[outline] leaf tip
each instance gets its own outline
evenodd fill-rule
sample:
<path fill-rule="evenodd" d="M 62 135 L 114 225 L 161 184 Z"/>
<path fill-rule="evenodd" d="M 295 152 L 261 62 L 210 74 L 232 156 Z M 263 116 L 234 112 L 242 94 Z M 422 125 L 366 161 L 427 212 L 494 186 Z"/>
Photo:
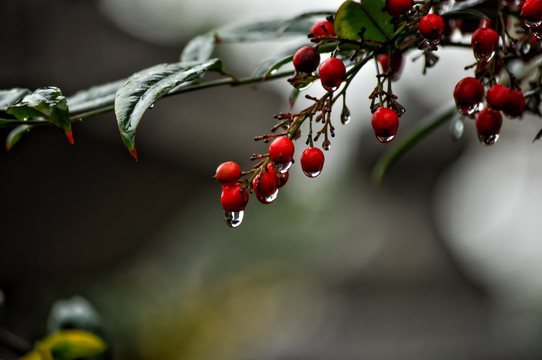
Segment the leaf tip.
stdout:
<path fill-rule="evenodd" d="M 74 144 L 74 140 L 72 131 L 71 129 L 66 131 L 65 130 L 65 134 L 67 138 L 70 143 L 71 144 L 73 145 Z"/>
<path fill-rule="evenodd" d="M 131 156 L 137 161 L 138 159 L 137 152 L 135 148 L 134 148 L 130 150 L 129 151 Z"/>

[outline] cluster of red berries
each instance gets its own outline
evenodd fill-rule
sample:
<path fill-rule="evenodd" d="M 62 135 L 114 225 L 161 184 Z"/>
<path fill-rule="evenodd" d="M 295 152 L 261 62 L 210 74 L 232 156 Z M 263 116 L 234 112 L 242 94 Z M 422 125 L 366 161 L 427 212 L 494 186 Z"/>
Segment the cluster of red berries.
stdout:
<path fill-rule="evenodd" d="M 459 81 L 454 88 L 453 96 L 459 112 L 463 115 L 475 119 L 475 125 L 479 140 L 485 145 L 493 145 L 498 139 L 502 124 L 502 118 L 501 111 L 507 118 L 516 118 L 522 116 L 526 106 L 526 99 L 513 74 L 508 73 L 509 86 L 499 83 L 500 75 L 503 66 L 502 55 L 499 50 L 499 40 L 510 36 L 507 32 L 499 33 L 491 27 L 491 20 L 483 19 L 478 28 L 472 32 L 471 43 L 473 54 L 476 60 L 475 69 L 475 77 L 467 77 Z M 525 15 L 536 17 L 542 24 L 542 0 L 528 0 L 523 3 L 521 10 L 521 18 L 525 25 L 529 20 Z M 507 49 L 505 40 L 503 40 L 503 51 L 513 51 L 512 45 Z M 509 39 L 510 44 L 514 44 L 515 39 Z"/>
<path fill-rule="evenodd" d="M 310 106 L 296 113 L 280 113 L 274 117 L 280 122 L 271 129 L 272 133 L 280 129 L 282 133 L 259 136 L 255 139 L 270 142 L 268 155 L 253 155 L 252 160 L 260 160 L 251 170 L 244 172 L 234 162 L 225 162 L 218 167 L 215 177 L 222 185 L 221 200 L 228 226 L 239 226 L 251 193 L 262 203 L 268 204 L 274 201 L 280 188 L 287 182 L 294 153 L 293 141 L 301 136 L 301 125 L 308 120 L 309 128 L 306 143 L 309 147 L 300 155 L 301 169 L 309 177 L 318 176 L 324 167 L 324 153 L 313 143 L 323 137 L 322 149 L 328 150 L 335 131 L 331 121 L 331 110 L 341 97 L 343 106 L 340 117 L 343 124 L 349 123 L 351 116 L 346 104 L 345 96 L 352 79 L 366 62 L 376 59 L 377 85 L 370 95 L 371 126 L 378 141 L 388 143 L 395 138 L 399 125 L 399 119 L 405 111 L 392 91 L 392 83 L 400 79 L 405 52 L 417 47 L 425 60 L 424 71 L 435 64 L 439 58 L 433 53 L 441 46 L 455 43 L 452 36 L 456 28 L 464 35 L 471 34 L 471 46 L 475 60 L 473 76 L 464 78 L 456 84 L 453 95 L 459 112 L 463 115 L 474 119 L 479 138 L 485 145 L 493 144 L 498 139 L 502 121 L 502 114 L 510 118 L 521 117 L 526 107 L 525 95 L 520 89 L 520 82 L 510 70 L 509 62 L 511 58 L 526 62 L 542 52 L 538 39 L 542 36 L 542 0 L 489 0 L 472 5 L 475 9 L 472 14 L 487 14 L 482 20 L 443 15 L 463 0 L 441 1 L 386 0 L 385 12 L 392 18 L 390 22 L 397 34 L 401 28 L 405 32 L 385 43 L 365 43 L 364 28 L 360 29 L 359 41 L 351 38 L 341 39 L 341 30 L 336 34 L 334 23 L 339 21 L 339 13 L 317 22 L 310 29 L 309 38 L 313 44 L 301 47 L 292 56 L 295 75 L 288 79 L 296 95 L 317 80 L 327 92 L 319 99 L 306 94 L 305 98 L 312 101 Z M 519 14 L 523 30 L 518 31 L 518 39 L 513 38 L 508 19 Z M 322 49 L 329 49 L 330 45 L 337 45 L 329 57 L 321 62 Z M 321 128 L 313 131 L 313 125 L 321 123 Z M 345 63 L 353 64 L 347 73 Z M 492 7 L 498 1 L 502 2 L 501 6 Z M 506 75 L 499 75 L 504 68 Z"/>
<path fill-rule="evenodd" d="M 222 186 L 221 203 L 224 211 L 226 224 L 231 227 L 238 227 L 243 220 L 244 210 L 249 200 L 249 192 L 253 192 L 258 201 L 264 204 L 269 204 L 277 198 L 279 188 L 285 185 L 289 178 L 289 170 L 292 164 L 295 150 L 293 142 L 286 136 L 278 136 L 269 144 L 269 152 L 263 161 L 251 171 L 244 174 L 238 164 L 232 161 L 225 162 L 218 166 L 214 177 Z M 321 173 L 324 163 L 324 154 L 319 148 L 311 147 L 304 150 L 300 158 L 301 166 L 305 175 L 312 178 L 316 177 Z M 253 175 L 247 180 L 241 180 L 241 175 Z"/>

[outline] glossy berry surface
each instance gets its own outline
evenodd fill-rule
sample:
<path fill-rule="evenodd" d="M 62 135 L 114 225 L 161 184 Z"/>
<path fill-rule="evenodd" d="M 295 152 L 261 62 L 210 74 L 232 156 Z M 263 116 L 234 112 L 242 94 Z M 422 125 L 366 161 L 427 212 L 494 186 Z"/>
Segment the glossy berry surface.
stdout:
<path fill-rule="evenodd" d="M 499 41 L 499 37 L 498 33 L 494 30 L 488 27 L 483 27 L 477 29 L 473 34 L 471 39 L 471 43 L 474 55 L 477 60 L 486 60 L 492 57 L 494 52 L 497 47 Z"/>
<path fill-rule="evenodd" d="M 466 115 L 470 115 L 474 107 L 482 101 L 484 94 L 484 90 L 483 86 L 480 81 L 473 77 L 466 77 L 459 81 L 455 86 L 453 94 L 456 105 L 458 109 L 462 114 Z"/>
<path fill-rule="evenodd" d="M 221 202 L 222 206 L 225 211 L 236 212 L 243 211 L 245 208 L 249 200 L 249 193 L 240 183 L 236 183 L 231 185 L 223 186 L 222 191 L 221 198 Z"/>
<path fill-rule="evenodd" d="M 485 108 L 479 112 L 475 120 L 475 124 L 477 131 L 478 136 L 481 142 L 486 145 L 492 145 L 497 141 L 498 137 L 502 124 L 502 117 L 499 111 L 489 108 Z"/>
<path fill-rule="evenodd" d="M 526 105 L 525 98 L 524 94 L 518 89 L 511 89 L 509 93 L 509 97 L 507 102 L 503 109 L 504 114 L 508 117 L 513 118 L 518 117 L 522 115 Z"/>
<path fill-rule="evenodd" d="M 294 67 L 297 72 L 306 73 L 311 73 L 317 70 L 320 60 L 320 55 L 318 51 L 312 46 L 305 46 L 296 51 L 293 57 L 293 63 Z"/>
<path fill-rule="evenodd" d="M 232 161 L 228 161 L 221 164 L 217 167 L 215 176 L 213 177 L 223 185 L 233 184 L 239 180 L 241 176 L 242 172 L 240 166 L 236 163 Z"/>
<path fill-rule="evenodd" d="M 412 0 L 386 0 L 386 10 L 390 16 L 395 17 L 396 17 L 400 15 L 408 10 L 412 7 Z"/>
<path fill-rule="evenodd" d="M 278 179 L 277 174 L 271 164 L 267 164 L 269 165 L 255 177 L 253 181 L 253 190 L 258 200 L 263 203 L 269 203 L 273 201 L 277 191 L 278 187 Z"/>
<path fill-rule="evenodd" d="M 269 147 L 269 157 L 271 162 L 275 164 L 286 164 L 292 162 L 295 149 L 293 142 L 289 138 L 285 136 L 280 136 L 272 141 Z"/>
<path fill-rule="evenodd" d="M 313 24 L 310 30 L 310 34 L 315 37 L 324 36 L 335 36 L 334 28 L 333 24 L 326 20 L 323 20 Z"/>
<path fill-rule="evenodd" d="M 496 84 L 487 90 L 486 96 L 486 100 L 489 106 L 494 109 L 499 110 L 503 109 L 506 105 L 509 100 L 510 96 L 510 89 L 505 86 L 501 84 Z"/>
<path fill-rule="evenodd" d="M 325 158 L 323 152 L 319 148 L 313 147 L 309 147 L 303 151 L 300 158 L 301 166 L 303 171 L 306 176 L 313 178 L 317 176 L 321 173 L 324 164 Z"/>
<path fill-rule="evenodd" d="M 427 14 L 421 18 L 418 24 L 418 29 L 421 35 L 425 38 L 429 40 L 436 40 L 440 39 L 444 31 L 445 27 L 443 19 L 439 15 L 431 14 Z"/>
<path fill-rule="evenodd" d="M 399 124 L 399 120 L 397 114 L 391 109 L 382 107 L 377 109 L 372 116 L 372 125 L 375 135 L 380 142 L 386 143 L 392 141 L 396 134 Z"/>
<path fill-rule="evenodd" d="M 336 58 L 329 58 L 324 61 L 320 66 L 319 71 L 320 78 L 322 86 L 328 91 L 334 91 L 339 87 L 346 76 L 346 69 L 344 63 L 340 59 Z"/>
<path fill-rule="evenodd" d="M 542 0 L 526 0 L 523 5 L 521 9 L 521 17 L 525 20 L 531 22 L 537 23 L 542 21 Z"/>

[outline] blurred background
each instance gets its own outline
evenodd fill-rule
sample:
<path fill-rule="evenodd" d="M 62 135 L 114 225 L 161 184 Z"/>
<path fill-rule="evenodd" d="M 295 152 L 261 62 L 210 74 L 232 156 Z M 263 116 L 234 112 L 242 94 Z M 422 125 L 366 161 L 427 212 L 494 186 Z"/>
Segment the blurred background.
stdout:
<path fill-rule="evenodd" d="M 254 359 L 308 360 L 347 359 L 542 359 L 542 238 L 539 233 L 540 144 L 530 142 L 541 126 L 539 118 L 505 121 L 500 141 L 492 148 L 479 145 L 472 122 L 465 123 L 465 135 L 456 142 L 445 125 L 400 160 L 377 187 L 370 182 L 372 166 L 388 146 L 376 142 L 369 125 L 368 96 L 375 85 L 373 66 L 367 66 L 348 92 L 347 103 L 354 117 L 348 125 L 337 127 L 322 175 L 308 180 L 295 164 L 289 181 L 273 204 L 265 206 L 251 199 L 243 225 L 230 230 L 222 220 L 219 185 L 211 179 L 218 163 L 234 159 L 247 170 L 251 153 L 265 153 L 265 145 L 251 139 L 268 132 L 275 122 L 273 114 L 288 111 L 289 84 L 284 80 L 256 86 L 216 88 L 163 99 L 145 115 L 138 132 L 139 161 L 135 162 L 122 145 L 113 112 L 74 124 L 75 145 L 70 145 L 58 129 L 39 129 L 26 135 L 10 152 L 0 151 L 0 337 L 5 343 L 7 330 L 31 343 L 46 336 L 48 315 L 55 301 L 81 296 L 94 306 L 115 359 L 205 360 Z M 147 66 L 177 61 L 182 47 L 195 35 L 232 22 L 291 16 L 308 10 L 335 10 L 342 1 L 265 1 L 237 2 L 169 0 L 4 0 L 0 3 L 1 23 L 0 88 L 58 86 L 66 96 L 90 86 L 121 79 Z M 408 111 L 402 118 L 397 143 L 427 115 L 450 103 L 455 82 L 471 73 L 463 68 L 474 61 L 470 51 L 438 51 L 441 62 L 422 77 L 423 63 L 408 60 L 395 92 Z M 265 57 L 280 49 L 280 43 L 219 46 L 216 55 L 224 59 L 227 71 L 244 77 Z M 0 345 L 0 359 L 16 359 L 18 351 Z M 306 92 L 316 96 L 321 90 L 315 85 Z"/>

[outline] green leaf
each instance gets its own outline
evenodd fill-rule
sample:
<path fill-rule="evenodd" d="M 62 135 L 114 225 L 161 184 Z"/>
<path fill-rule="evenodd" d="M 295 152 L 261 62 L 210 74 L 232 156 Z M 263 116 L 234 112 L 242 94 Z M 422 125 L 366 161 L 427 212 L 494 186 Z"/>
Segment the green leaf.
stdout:
<path fill-rule="evenodd" d="M 62 129 L 72 144 L 73 142 L 69 112 L 66 99 L 57 87 L 45 87 L 38 89 L 32 93 L 25 96 L 18 102 L 7 109 L 7 113 L 14 116 L 21 121 L 25 121 L 31 118 L 43 118 Z"/>
<path fill-rule="evenodd" d="M 411 133 L 407 135 L 407 137 L 403 142 L 396 144 L 396 146 L 391 147 L 389 151 L 385 152 L 381 158 L 377 162 L 373 169 L 372 176 L 373 181 L 378 184 L 381 182 L 386 172 L 399 158 L 433 131 L 450 119 L 454 116 L 458 114 L 457 110 L 455 106 L 451 106 L 444 109 L 439 109 L 434 113 L 430 114 L 426 119 L 422 120 L 422 124 Z"/>
<path fill-rule="evenodd" d="M 195 63 L 193 62 L 189 63 L 183 62 L 157 65 L 133 74 L 117 92 L 115 102 L 115 112 L 122 139 L 125 145 L 133 156 L 137 159 L 135 144 L 136 129 L 145 111 L 159 99 L 164 96 L 171 90 L 183 84 L 198 78 L 208 71 L 223 71 L 223 65 L 221 59 L 213 59 L 202 62 Z"/>
<path fill-rule="evenodd" d="M 387 41 L 394 32 L 394 27 L 390 21 L 392 18 L 387 12 L 383 10 L 386 4 L 386 0 L 362 0 L 362 2 L 347 1 L 341 5 L 335 18 L 334 26 L 335 32 L 338 37 L 352 40 L 361 40 L 360 33 L 363 33 L 363 39 L 366 43 L 371 44 L 375 43 L 379 44 Z"/>
<path fill-rule="evenodd" d="M 262 20 L 246 23 L 228 25 L 214 30 L 205 34 L 197 36 L 188 43 L 183 50 L 180 58 L 182 62 L 191 61 L 203 61 L 209 59 L 218 43 L 235 43 L 265 41 L 277 40 L 286 37 L 298 36 L 306 38 L 314 21 L 314 17 L 318 16 L 322 17 L 331 13 L 330 11 L 313 11 L 298 15 L 288 19 L 282 19 Z"/>
<path fill-rule="evenodd" d="M 88 89 L 79 91 L 66 99 L 69 109 L 72 114 L 79 113 L 105 106 L 113 105 L 114 103 L 116 91 L 126 82 L 126 79 L 120 80 L 92 87 Z"/>
<path fill-rule="evenodd" d="M 257 66 L 252 75 L 254 77 L 260 77 L 265 78 L 275 72 L 281 67 L 286 64 L 291 63 L 294 53 L 303 46 L 309 44 L 306 40 L 289 46 L 276 52 L 270 57 L 264 60 Z"/>
<path fill-rule="evenodd" d="M 215 34 L 212 32 L 200 35 L 194 38 L 186 45 L 181 54 L 180 58 L 181 62 L 191 62 L 193 61 L 198 62 L 208 60 L 212 55 L 214 51 L 216 44 Z"/>
<path fill-rule="evenodd" d="M 25 96 L 31 93 L 30 89 L 22 88 L 14 88 L 7 90 L 0 90 L 0 111 L 5 112 L 7 109 Z"/>
<path fill-rule="evenodd" d="M 6 150 L 10 151 L 12 147 L 21 139 L 23 135 L 30 131 L 32 127 L 31 125 L 20 125 L 11 130 L 6 139 Z"/>

